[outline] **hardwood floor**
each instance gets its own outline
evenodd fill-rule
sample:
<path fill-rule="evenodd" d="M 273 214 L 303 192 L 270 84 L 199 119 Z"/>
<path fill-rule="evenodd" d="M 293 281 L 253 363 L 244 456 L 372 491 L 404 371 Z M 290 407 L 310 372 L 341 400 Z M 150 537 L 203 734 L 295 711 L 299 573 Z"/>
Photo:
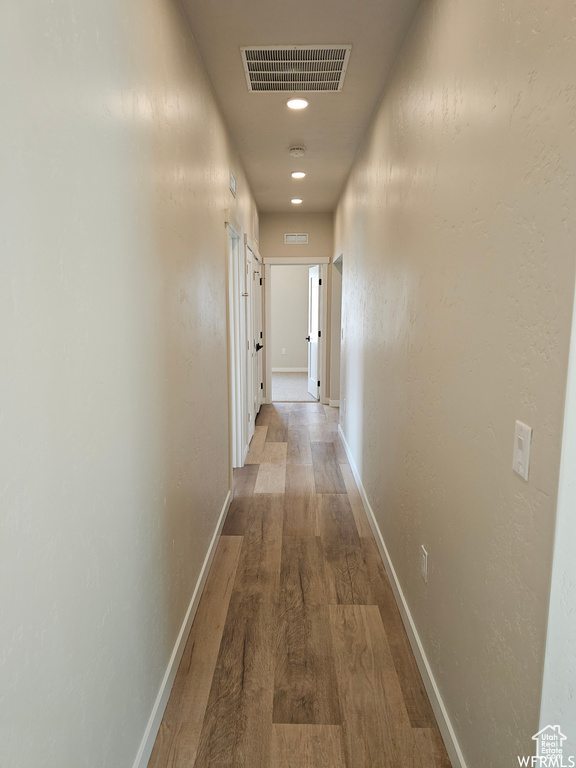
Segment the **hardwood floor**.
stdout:
<path fill-rule="evenodd" d="M 148 768 L 451 768 L 395 600 L 337 431 L 337 410 L 315 403 L 282 403 L 262 406 L 245 467 L 234 472 L 235 492 Z"/>

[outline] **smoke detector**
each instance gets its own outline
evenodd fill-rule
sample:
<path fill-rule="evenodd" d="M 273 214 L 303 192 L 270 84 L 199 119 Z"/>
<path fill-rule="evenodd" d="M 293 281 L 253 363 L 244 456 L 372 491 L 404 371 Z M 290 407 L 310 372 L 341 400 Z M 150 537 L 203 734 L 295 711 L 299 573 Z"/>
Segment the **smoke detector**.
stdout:
<path fill-rule="evenodd" d="M 304 157 L 306 150 L 305 146 L 300 146 L 296 145 L 289 148 L 289 156 L 296 158 L 300 158 Z"/>

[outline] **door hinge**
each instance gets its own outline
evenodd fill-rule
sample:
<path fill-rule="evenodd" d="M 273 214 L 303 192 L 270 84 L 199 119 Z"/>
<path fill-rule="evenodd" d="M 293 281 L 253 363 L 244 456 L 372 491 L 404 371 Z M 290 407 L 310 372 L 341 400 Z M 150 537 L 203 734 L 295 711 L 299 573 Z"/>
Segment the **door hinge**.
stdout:
<path fill-rule="evenodd" d="M 318 338 L 321 338 L 321 333 L 323 332 L 319 331 L 318 332 Z"/>
<path fill-rule="evenodd" d="M 317 383 L 318 387 L 320 387 L 320 383 L 322 382 L 318 381 Z"/>
<path fill-rule="evenodd" d="M 261 286 L 263 283 L 263 278 L 260 278 L 259 283 Z"/>
<path fill-rule="evenodd" d="M 321 287 L 322 283 L 322 279 L 319 279 L 319 284 Z"/>
<path fill-rule="evenodd" d="M 261 386 L 260 387 L 262 391 L 263 389 L 263 382 L 261 382 Z"/>
<path fill-rule="evenodd" d="M 263 337 L 263 333 L 261 330 L 260 335 L 261 340 Z"/>

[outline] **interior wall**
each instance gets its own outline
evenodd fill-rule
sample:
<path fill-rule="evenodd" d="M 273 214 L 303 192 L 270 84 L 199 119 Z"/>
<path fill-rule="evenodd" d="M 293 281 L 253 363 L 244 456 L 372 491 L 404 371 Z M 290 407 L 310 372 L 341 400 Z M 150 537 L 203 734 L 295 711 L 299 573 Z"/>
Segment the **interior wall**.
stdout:
<path fill-rule="evenodd" d="M 322 257 L 331 257 L 333 246 L 333 213 L 313 213 L 297 212 L 295 213 L 261 213 L 260 218 L 260 251 L 265 258 L 278 258 L 307 257 L 312 260 Z M 305 245 L 284 245 L 284 233 L 309 233 L 309 243 Z"/>
<path fill-rule="evenodd" d="M 0 382 L 0 677 L 0 765 L 22 768 L 132 767 L 228 491 L 228 401 L 224 209 L 230 208 L 247 230 L 256 217 L 247 181 L 232 147 L 186 24 L 173 0 L 70 2 L 56 0 L 48 4 L 10 3 L 2 10 L 2 47 L 6 76 L 1 82 L 3 111 L 0 132 L 3 197 L 0 314 L 3 342 Z M 229 193 L 229 168 L 237 175 L 237 199 Z"/>
<path fill-rule="evenodd" d="M 271 267 L 271 323 L 272 337 L 271 342 L 272 370 L 283 368 L 299 368 L 308 370 L 308 343 L 306 339 L 308 331 L 308 285 L 309 267 L 297 265 L 276 265 Z M 281 354 L 283 349 L 287 350 L 285 354 Z"/>
<path fill-rule="evenodd" d="M 470 0 L 432 0 L 422 3 L 353 170 L 337 212 L 335 253 L 345 253 L 344 328 L 341 417 L 345 434 L 469 768 L 516 764 L 517 755 L 532 755 L 538 725 L 574 280 L 575 201 L 575 21 L 571 4 L 559 5 L 552 14 L 544 0 L 476 4 Z M 511 470 L 515 419 L 533 426 L 531 466 L 528 483 Z M 429 551 L 429 582 L 425 584 L 418 569 L 421 544 Z"/>

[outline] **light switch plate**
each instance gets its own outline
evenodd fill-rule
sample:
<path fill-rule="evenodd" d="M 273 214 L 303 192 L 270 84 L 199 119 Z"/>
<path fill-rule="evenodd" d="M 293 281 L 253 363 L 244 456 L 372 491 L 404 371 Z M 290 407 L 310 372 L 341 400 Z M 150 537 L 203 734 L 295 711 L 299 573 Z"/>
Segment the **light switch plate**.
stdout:
<path fill-rule="evenodd" d="M 425 545 L 421 545 L 420 558 L 420 568 L 422 577 L 425 583 L 428 583 L 428 553 L 424 546 Z"/>
<path fill-rule="evenodd" d="M 532 435 L 532 428 L 529 426 L 519 421 L 516 421 L 514 443 L 513 468 L 524 480 L 528 481 L 530 454 L 530 447 Z"/>

